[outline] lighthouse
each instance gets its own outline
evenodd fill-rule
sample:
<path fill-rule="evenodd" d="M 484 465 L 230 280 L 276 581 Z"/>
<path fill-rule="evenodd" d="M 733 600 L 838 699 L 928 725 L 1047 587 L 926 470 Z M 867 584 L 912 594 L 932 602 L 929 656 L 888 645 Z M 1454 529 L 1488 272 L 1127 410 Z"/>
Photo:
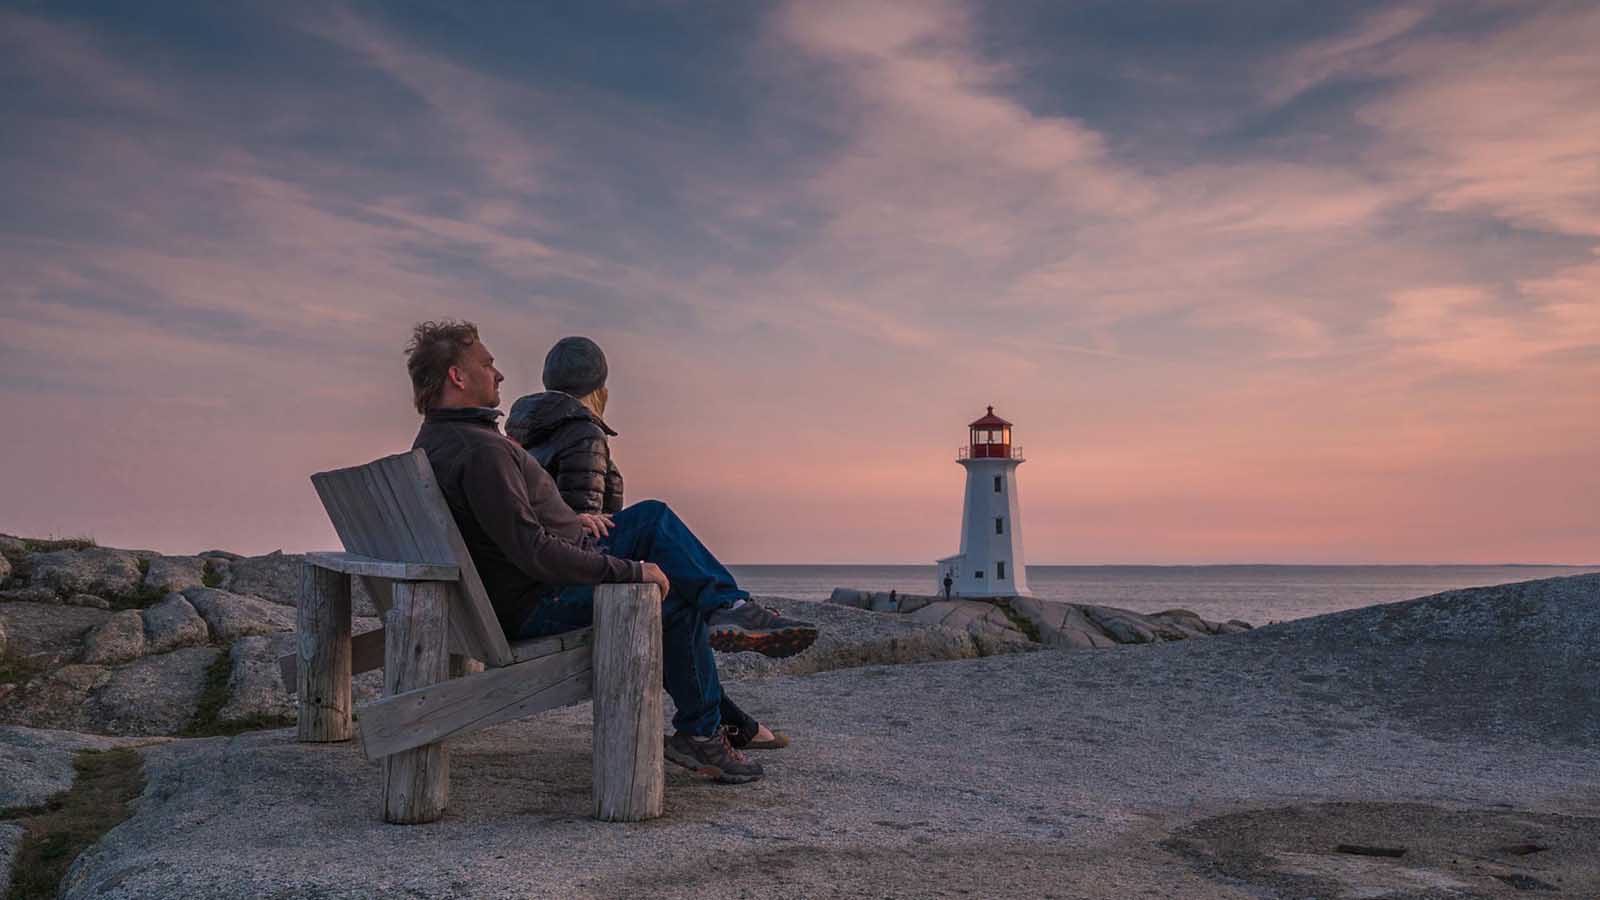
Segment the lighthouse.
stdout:
<path fill-rule="evenodd" d="M 1020 448 L 1012 445 L 1012 423 L 995 415 L 991 405 L 984 416 L 969 424 L 969 443 L 958 450 L 956 461 L 967 471 L 959 554 L 938 560 L 936 589 L 942 597 L 947 591 L 951 597 L 988 598 L 1032 595 L 1027 585 L 1016 475 L 1017 468 L 1024 460 Z"/>

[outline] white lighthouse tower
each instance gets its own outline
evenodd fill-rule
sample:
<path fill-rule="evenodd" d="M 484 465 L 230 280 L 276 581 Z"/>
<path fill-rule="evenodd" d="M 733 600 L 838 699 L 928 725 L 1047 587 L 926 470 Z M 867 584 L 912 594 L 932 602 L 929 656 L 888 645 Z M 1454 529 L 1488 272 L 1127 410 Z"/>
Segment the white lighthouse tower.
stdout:
<path fill-rule="evenodd" d="M 957 462 L 967 471 L 959 554 L 938 560 L 936 589 L 942 597 L 947 591 L 951 597 L 988 598 L 1032 595 L 1027 585 L 1016 475 L 1016 469 L 1024 460 L 1020 448 L 1012 446 L 1012 424 L 995 415 L 991 405 L 985 415 L 969 425 L 969 444 L 958 450 Z"/>

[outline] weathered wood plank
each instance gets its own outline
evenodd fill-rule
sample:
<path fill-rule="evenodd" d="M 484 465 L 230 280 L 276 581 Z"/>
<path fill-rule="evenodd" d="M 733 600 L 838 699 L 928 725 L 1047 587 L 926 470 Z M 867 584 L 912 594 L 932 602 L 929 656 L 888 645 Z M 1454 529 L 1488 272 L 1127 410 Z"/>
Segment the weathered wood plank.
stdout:
<path fill-rule="evenodd" d="M 359 707 L 362 750 L 369 760 L 509 720 L 584 701 L 591 695 L 591 648 L 581 647 L 510 666 L 489 669 L 482 673 L 390 696 Z"/>
<path fill-rule="evenodd" d="M 348 740 L 352 736 L 351 711 L 351 623 L 349 581 L 344 575 L 307 563 L 302 566 L 301 598 L 297 610 L 297 664 L 296 685 L 298 696 L 297 735 L 301 742 L 328 742 Z"/>
<path fill-rule="evenodd" d="M 350 671 L 352 676 L 383 667 L 385 651 L 385 638 L 384 629 L 380 628 L 351 636 L 351 664 Z M 298 652 L 279 656 L 278 663 L 283 683 L 290 692 L 298 692 Z"/>
<path fill-rule="evenodd" d="M 431 548 L 449 552 L 440 558 L 455 562 L 461 569 L 460 587 L 462 598 L 463 615 L 455 617 L 459 645 L 467 649 L 468 654 L 492 667 L 511 664 L 513 657 L 473 561 L 440 490 L 424 451 L 418 449 L 407 455 L 386 458 L 376 464 L 391 479 L 390 483 L 409 485 L 409 493 L 401 492 L 401 500 L 413 514 L 412 527 L 418 531 L 427 529 Z"/>
<path fill-rule="evenodd" d="M 448 622 L 451 586 L 436 582 L 396 583 L 392 607 L 386 622 L 385 694 L 392 697 L 447 681 L 448 673 Z M 389 823 L 404 824 L 431 822 L 442 816 L 448 799 L 448 753 L 443 743 L 431 743 L 386 756 L 383 761 L 383 819 Z"/>
<path fill-rule="evenodd" d="M 384 560 L 347 552 L 316 551 L 304 554 L 307 560 L 325 568 L 351 575 L 360 575 L 386 578 L 396 580 L 429 581 L 458 581 L 460 576 L 459 567 L 452 564 L 426 563 Z"/>
<path fill-rule="evenodd" d="M 661 611 L 658 591 L 653 584 L 601 585 L 595 592 L 593 663 L 593 787 L 594 817 L 603 821 L 639 821 L 661 816 L 664 790 L 661 693 L 662 665 Z"/>
<path fill-rule="evenodd" d="M 569 650 L 592 645 L 594 640 L 594 629 L 590 627 L 542 638 L 529 639 L 510 644 L 514 659 L 518 662 L 528 661 L 565 650 Z"/>

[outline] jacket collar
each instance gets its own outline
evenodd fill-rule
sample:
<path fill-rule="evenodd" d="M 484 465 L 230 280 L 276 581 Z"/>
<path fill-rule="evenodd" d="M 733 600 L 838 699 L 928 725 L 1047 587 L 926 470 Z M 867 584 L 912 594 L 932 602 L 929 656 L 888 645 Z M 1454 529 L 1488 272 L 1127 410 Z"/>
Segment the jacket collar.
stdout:
<path fill-rule="evenodd" d="M 442 407 L 431 409 L 427 412 L 424 419 L 424 423 L 457 423 L 474 424 L 498 429 L 498 419 L 502 414 L 499 409 L 487 407 Z"/>

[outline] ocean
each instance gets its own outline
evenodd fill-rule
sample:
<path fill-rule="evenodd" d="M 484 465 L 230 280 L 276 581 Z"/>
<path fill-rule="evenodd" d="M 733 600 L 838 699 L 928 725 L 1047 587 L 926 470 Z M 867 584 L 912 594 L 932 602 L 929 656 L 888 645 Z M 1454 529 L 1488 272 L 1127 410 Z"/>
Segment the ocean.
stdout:
<path fill-rule="evenodd" d="M 1033 594 L 1039 598 L 1119 607 L 1140 612 L 1157 612 L 1176 607 L 1186 608 L 1209 620 L 1241 619 L 1254 625 L 1313 616 L 1369 605 L 1410 599 L 1448 590 L 1600 571 L 1600 567 L 1446 565 L 1322 566 L 1274 565 L 1216 565 L 1212 566 L 1028 566 L 1028 580 Z M 741 586 L 755 595 L 815 600 L 826 600 L 835 587 L 934 594 L 935 568 L 930 565 L 730 565 Z"/>

